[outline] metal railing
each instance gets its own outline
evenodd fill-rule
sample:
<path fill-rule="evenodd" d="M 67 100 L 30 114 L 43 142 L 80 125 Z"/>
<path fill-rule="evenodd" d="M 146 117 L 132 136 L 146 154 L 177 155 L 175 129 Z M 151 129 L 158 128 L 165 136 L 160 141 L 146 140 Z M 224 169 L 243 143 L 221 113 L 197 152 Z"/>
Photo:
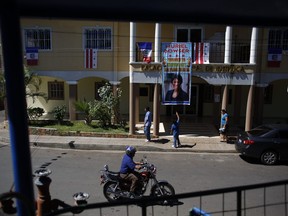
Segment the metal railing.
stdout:
<path fill-rule="evenodd" d="M 250 59 L 250 43 L 242 42 L 232 42 L 231 53 L 231 63 L 249 63 Z M 225 43 L 221 43 L 220 42 L 216 43 L 210 43 L 209 62 L 212 63 L 224 63 L 225 53 Z"/>
<path fill-rule="evenodd" d="M 160 213 L 164 215 L 186 215 L 195 216 L 191 212 L 192 207 L 196 207 L 203 210 L 208 214 L 213 216 L 220 215 L 235 215 L 239 216 L 243 215 L 247 216 L 252 215 L 262 215 L 266 216 L 271 215 L 275 215 L 288 216 L 287 189 L 288 180 L 243 186 L 226 188 L 179 194 L 174 196 L 164 197 L 158 197 L 154 198 L 150 197 L 144 197 L 138 200 L 129 200 L 120 202 L 110 203 L 106 202 L 82 205 L 61 209 L 46 215 L 47 216 L 51 216 L 60 215 L 69 212 L 83 212 L 83 215 L 111 215 L 108 213 L 112 208 L 115 214 L 115 208 L 117 208 L 118 215 L 139 215 L 146 216 L 147 214 L 152 215 L 159 215 Z M 93 208 L 93 213 L 89 212 Z"/>

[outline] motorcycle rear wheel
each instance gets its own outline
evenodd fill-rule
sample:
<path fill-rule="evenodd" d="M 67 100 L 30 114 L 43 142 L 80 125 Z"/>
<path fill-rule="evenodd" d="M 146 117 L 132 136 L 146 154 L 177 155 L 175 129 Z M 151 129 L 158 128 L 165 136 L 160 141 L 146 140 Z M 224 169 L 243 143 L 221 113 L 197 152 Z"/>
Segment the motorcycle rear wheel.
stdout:
<path fill-rule="evenodd" d="M 108 182 L 104 185 L 103 189 L 103 193 L 105 197 L 109 202 L 113 202 L 117 201 L 121 198 L 120 194 L 121 190 L 117 187 L 115 191 L 115 188 L 117 184 L 113 182 Z"/>
<path fill-rule="evenodd" d="M 166 182 L 162 182 L 158 183 L 158 186 L 156 185 L 153 186 L 151 190 L 151 196 L 161 197 L 162 196 L 170 196 L 175 195 L 175 191 L 172 185 Z"/>

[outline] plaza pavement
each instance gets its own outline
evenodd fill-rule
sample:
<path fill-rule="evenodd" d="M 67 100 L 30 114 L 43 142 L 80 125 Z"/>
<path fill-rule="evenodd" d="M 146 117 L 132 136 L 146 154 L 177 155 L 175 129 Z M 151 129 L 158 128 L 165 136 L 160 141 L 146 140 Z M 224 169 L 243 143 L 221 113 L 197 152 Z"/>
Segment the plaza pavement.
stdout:
<path fill-rule="evenodd" d="M 138 151 L 147 151 L 170 152 L 190 152 L 213 153 L 236 153 L 236 151 L 233 142 L 220 142 L 220 138 L 216 129 L 210 124 L 187 124 L 183 124 L 181 130 L 184 134 L 179 136 L 182 146 L 181 148 L 172 148 L 173 140 L 173 136 L 168 134 L 167 130 L 164 129 L 171 126 L 169 122 L 165 127 L 165 122 L 161 122 L 159 127 L 160 135 L 158 138 L 152 138 L 152 142 L 145 142 L 143 127 L 141 124 L 136 125 L 138 135 L 139 134 L 138 138 L 110 138 L 106 136 L 99 137 L 85 136 L 65 136 L 43 135 L 29 135 L 29 141 L 31 146 L 68 149 L 89 150 L 117 150 L 124 151 L 126 146 L 131 145 L 135 146 Z M 0 111 L 0 142 L 3 144 L 10 144 L 10 139 L 9 132 L 7 128 L 7 122 L 4 121 L 4 111 Z"/>

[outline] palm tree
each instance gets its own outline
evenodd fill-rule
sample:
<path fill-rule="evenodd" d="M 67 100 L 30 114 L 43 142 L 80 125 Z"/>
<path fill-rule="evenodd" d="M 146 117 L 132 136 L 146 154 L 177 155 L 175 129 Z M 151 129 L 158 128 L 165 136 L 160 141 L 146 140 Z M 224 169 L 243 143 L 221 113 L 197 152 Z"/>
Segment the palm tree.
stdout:
<path fill-rule="evenodd" d="M 36 98 L 39 97 L 40 97 L 44 98 L 47 103 L 48 99 L 47 94 L 43 92 L 39 92 L 40 87 L 42 82 L 41 78 L 35 73 L 30 71 L 25 65 L 24 68 L 24 83 L 26 90 L 26 98 L 32 97 L 33 103 L 34 103 Z"/>
<path fill-rule="evenodd" d="M 40 77 L 35 73 L 30 71 L 30 69 L 24 65 L 24 83 L 26 91 L 26 98 L 32 97 L 33 103 L 34 103 L 36 98 L 39 97 L 40 97 L 44 98 L 47 103 L 48 99 L 47 94 L 43 92 L 39 92 L 40 88 L 42 82 Z M 4 104 L 5 114 L 5 120 L 7 120 L 7 114 L 6 95 L 6 85 L 4 73 L 0 73 L 0 99 L 3 100 Z"/>

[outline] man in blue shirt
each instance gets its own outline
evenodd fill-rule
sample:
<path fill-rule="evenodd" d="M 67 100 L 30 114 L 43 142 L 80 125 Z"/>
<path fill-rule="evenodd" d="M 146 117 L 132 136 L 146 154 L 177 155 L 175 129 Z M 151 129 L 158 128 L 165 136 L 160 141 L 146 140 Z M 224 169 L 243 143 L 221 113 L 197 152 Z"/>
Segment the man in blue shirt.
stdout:
<path fill-rule="evenodd" d="M 145 110 L 146 111 L 144 121 L 144 133 L 146 136 L 146 142 L 150 142 L 151 141 L 150 130 L 152 122 L 152 115 L 150 111 L 150 108 L 148 107 L 146 107 Z"/>
<path fill-rule="evenodd" d="M 130 191 L 130 197 L 133 198 L 135 197 L 135 189 L 137 185 L 138 179 L 137 174 L 135 171 L 135 169 L 140 169 L 141 167 L 141 162 L 135 162 L 133 161 L 133 157 L 134 157 L 136 152 L 136 148 L 132 146 L 128 146 L 126 149 L 126 152 L 124 156 L 123 157 L 120 169 L 120 177 L 131 182 Z"/>
<path fill-rule="evenodd" d="M 222 109 L 221 112 L 221 123 L 219 131 L 221 140 L 221 142 L 227 142 L 227 135 L 229 127 L 228 120 L 228 116 L 229 118 L 228 114 L 225 109 Z"/>

